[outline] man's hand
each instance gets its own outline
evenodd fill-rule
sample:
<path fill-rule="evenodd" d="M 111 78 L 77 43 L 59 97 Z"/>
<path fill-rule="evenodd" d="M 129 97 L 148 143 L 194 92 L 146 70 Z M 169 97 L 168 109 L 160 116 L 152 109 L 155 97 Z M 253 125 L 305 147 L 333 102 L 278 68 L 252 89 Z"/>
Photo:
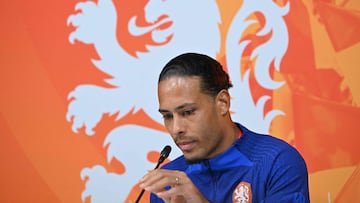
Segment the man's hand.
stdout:
<path fill-rule="evenodd" d="M 140 187 L 145 190 L 152 193 L 156 194 L 159 198 L 163 199 L 167 203 L 181 203 L 190 202 L 209 203 L 206 199 L 200 192 L 185 173 L 181 171 L 177 171 L 160 169 L 156 169 L 151 171 L 143 177 L 140 181 Z M 165 189 L 166 186 L 170 186 L 170 189 L 168 190 Z"/>

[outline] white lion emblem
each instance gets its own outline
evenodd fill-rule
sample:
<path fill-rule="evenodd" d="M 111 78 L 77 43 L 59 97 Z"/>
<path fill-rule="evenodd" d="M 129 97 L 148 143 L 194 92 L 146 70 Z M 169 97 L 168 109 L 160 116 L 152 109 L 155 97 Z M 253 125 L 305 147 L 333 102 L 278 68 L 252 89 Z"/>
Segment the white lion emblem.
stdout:
<path fill-rule="evenodd" d="M 127 52 L 117 39 L 118 25 L 118 13 L 128 8 L 116 8 L 113 0 L 98 0 L 98 2 L 91 1 L 81 2 L 75 5 L 76 13 L 68 17 L 68 24 L 74 26 L 75 30 L 69 35 L 69 40 L 72 45 L 76 41 L 94 46 L 98 54 L 99 60 L 91 59 L 94 66 L 110 76 L 106 81 L 112 87 L 105 87 L 92 84 L 83 84 L 76 87 L 69 95 L 70 100 L 67 114 L 67 120 L 72 123 L 72 129 L 75 133 L 84 126 L 87 135 L 91 136 L 95 134 L 94 128 L 98 125 L 104 115 L 117 115 L 117 119 L 121 119 L 124 115 L 142 110 L 154 121 L 163 124 L 157 109 L 158 105 L 156 92 L 158 75 L 161 69 L 170 58 L 185 52 L 197 52 L 206 54 L 215 58 L 220 49 L 221 41 L 219 26 L 221 22 L 219 9 L 215 0 L 181 0 L 166 1 L 158 0 L 149 0 L 143 8 L 143 14 L 133 16 L 127 20 L 128 31 L 134 38 L 146 35 L 151 35 L 151 43 L 145 45 L 147 51 L 137 51 L 135 57 Z M 145 157 L 150 150 L 161 150 L 163 146 L 173 143 L 169 135 L 161 131 L 152 129 L 145 126 L 126 124 L 114 128 L 106 137 L 104 144 L 107 148 L 107 158 L 109 162 L 114 158 L 122 162 L 126 168 L 126 172 L 122 174 L 109 173 L 103 165 L 96 165 L 91 168 L 84 168 L 81 173 L 83 179 L 87 178 L 86 187 L 82 195 L 83 202 L 87 198 L 91 197 L 91 202 L 124 202 L 132 187 L 145 172 L 154 167 Z M 254 57 L 258 57 L 258 63 L 256 68 L 261 70 L 256 74 L 264 78 L 263 85 L 269 88 L 277 88 L 281 85 L 264 76 L 261 71 L 274 59 L 278 65 L 284 53 L 287 45 L 273 47 L 271 43 L 279 43 L 278 38 L 283 36 L 274 31 L 278 28 L 283 32 L 284 24 L 282 17 L 286 14 L 288 7 L 281 8 L 272 1 L 247 0 L 243 2 L 243 8 L 238 11 L 234 18 L 226 40 L 227 62 L 230 75 L 235 75 L 232 80 L 236 88 L 234 94 L 242 96 L 240 100 L 234 99 L 233 109 L 237 109 L 236 119 L 241 122 L 253 115 L 248 123 L 263 131 L 267 131 L 272 118 L 282 112 L 274 111 L 263 117 L 262 106 L 269 97 L 264 97 L 256 105 L 252 100 L 246 74 L 241 80 L 239 72 L 240 65 L 229 61 L 239 62 L 247 42 L 238 43 L 245 29 L 253 23 L 245 20 L 252 12 L 262 12 L 269 21 L 259 34 L 264 34 L 272 30 L 274 41 L 269 40 L 268 46 L 260 46 L 258 50 L 254 51 Z M 180 155 L 180 151 L 174 146 L 170 158 Z M 270 47 L 272 55 L 261 56 Z M 139 20 L 147 22 L 148 26 L 140 26 Z"/>
<path fill-rule="evenodd" d="M 233 198 L 233 202 L 236 203 L 247 203 L 251 202 L 251 198 L 252 194 L 250 186 L 248 183 L 243 183 L 241 182 L 236 188 L 234 191 Z"/>

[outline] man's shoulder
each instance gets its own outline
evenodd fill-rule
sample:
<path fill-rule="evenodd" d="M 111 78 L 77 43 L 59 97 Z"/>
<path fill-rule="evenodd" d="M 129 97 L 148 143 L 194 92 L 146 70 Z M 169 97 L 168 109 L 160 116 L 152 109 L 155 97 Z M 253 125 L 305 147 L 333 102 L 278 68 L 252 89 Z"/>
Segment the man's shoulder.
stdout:
<path fill-rule="evenodd" d="M 302 157 L 297 149 L 293 146 L 287 142 L 281 139 L 269 134 L 264 134 L 255 132 L 248 129 L 242 126 L 243 136 L 238 140 L 236 145 L 242 152 L 251 157 L 256 156 L 264 156 L 268 158 L 275 158 L 279 156 L 282 156 L 290 158 L 294 158 L 297 160 L 302 159 Z"/>
<path fill-rule="evenodd" d="M 244 144 L 248 146 L 257 146 L 261 147 L 279 149 L 277 150 L 290 149 L 294 147 L 290 145 L 290 144 L 283 140 L 279 138 L 269 134 L 259 133 L 251 130 L 241 125 L 239 125 L 239 126 L 243 133 L 242 137 L 237 141 L 240 143 L 245 142 Z"/>

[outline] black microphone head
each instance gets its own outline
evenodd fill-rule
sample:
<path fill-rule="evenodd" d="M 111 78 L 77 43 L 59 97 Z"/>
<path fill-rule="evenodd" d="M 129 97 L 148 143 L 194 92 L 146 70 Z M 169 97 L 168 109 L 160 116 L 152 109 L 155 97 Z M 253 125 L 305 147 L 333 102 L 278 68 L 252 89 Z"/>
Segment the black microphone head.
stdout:
<path fill-rule="evenodd" d="M 161 152 L 160 156 L 164 156 L 162 157 L 167 158 L 169 155 L 171 151 L 171 146 L 168 145 L 167 144 Z"/>
<path fill-rule="evenodd" d="M 161 151 L 158 163 L 162 163 L 169 155 L 171 151 L 171 146 L 167 145 L 167 147 L 166 145 L 162 151 Z"/>

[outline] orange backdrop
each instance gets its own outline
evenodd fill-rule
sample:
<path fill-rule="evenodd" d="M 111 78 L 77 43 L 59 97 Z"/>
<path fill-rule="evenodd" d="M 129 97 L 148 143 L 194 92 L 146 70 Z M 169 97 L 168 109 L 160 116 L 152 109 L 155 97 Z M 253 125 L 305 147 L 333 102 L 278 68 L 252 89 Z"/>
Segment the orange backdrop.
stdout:
<path fill-rule="evenodd" d="M 74 5 L 79 1 L 34 1 L 14 0 L 0 3 L 1 28 L 0 37 L 0 153 L 0 202 L 67 202 L 81 202 L 81 194 L 84 189 L 84 182 L 80 178 L 80 171 L 85 167 L 91 166 L 95 163 L 103 165 L 110 171 L 124 173 L 124 166 L 119 162 L 108 162 L 103 141 L 107 133 L 114 127 L 125 123 L 139 124 L 163 131 L 163 127 L 155 122 L 151 121 L 143 111 L 130 113 L 119 120 L 115 119 L 116 115 L 106 115 L 96 129 L 96 136 L 89 137 L 82 131 L 76 135 L 71 129 L 71 124 L 65 118 L 68 106 L 68 95 L 78 84 L 89 83 L 106 86 L 103 79 L 108 76 L 94 68 L 89 58 L 96 58 L 97 54 L 93 47 L 81 43 L 69 44 L 68 35 L 75 29 L 65 23 L 70 14 L 74 12 Z M 287 110 L 287 116 L 275 118 L 271 126 L 270 132 L 296 146 L 306 159 L 309 168 L 311 197 L 314 202 L 360 202 L 360 137 L 360 84 L 360 56 L 360 4 L 356 1 L 333 1 L 329 0 L 299 1 L 295 0 L 291 2 L 291 10 L 285 18 L 289 33 L 289 47 L 283 59 L 281 73 L 273 73 L 273 77 L 286 81 L 286 86 L 278 91 L 270 92 L 274 97 L 267 108 L 281 108 Z M 217 1 L 221 13 L 222 23 L 218 26 L 223 36 L 227 33 L 232 16 L 241 5 L 242 1 Z M 132 55 L 135 50 L 143 49 L 141 41 L 131 40 L 129 33 L 118 33 L 118 40 Z M 121 20 L 140 10 L 147 1 L 116 1 L 117 8 L 127 5 L 134 5 L 121 13 Z M 225 62 L 226 51 L 223 37 L 218 56 L 219 61 Z M 259 88 L 254 84 L 255 97 L 263 92 L 270 91 Z M 135 186 L 128 199 L 135 198 L 139 191 Z M 149 159 L 156 157 L 157 153 L 150 154 Z M 120 29 L 125 24 L 118 21 Z M 277 3 L 285 4 L 286 0 Z"/>

